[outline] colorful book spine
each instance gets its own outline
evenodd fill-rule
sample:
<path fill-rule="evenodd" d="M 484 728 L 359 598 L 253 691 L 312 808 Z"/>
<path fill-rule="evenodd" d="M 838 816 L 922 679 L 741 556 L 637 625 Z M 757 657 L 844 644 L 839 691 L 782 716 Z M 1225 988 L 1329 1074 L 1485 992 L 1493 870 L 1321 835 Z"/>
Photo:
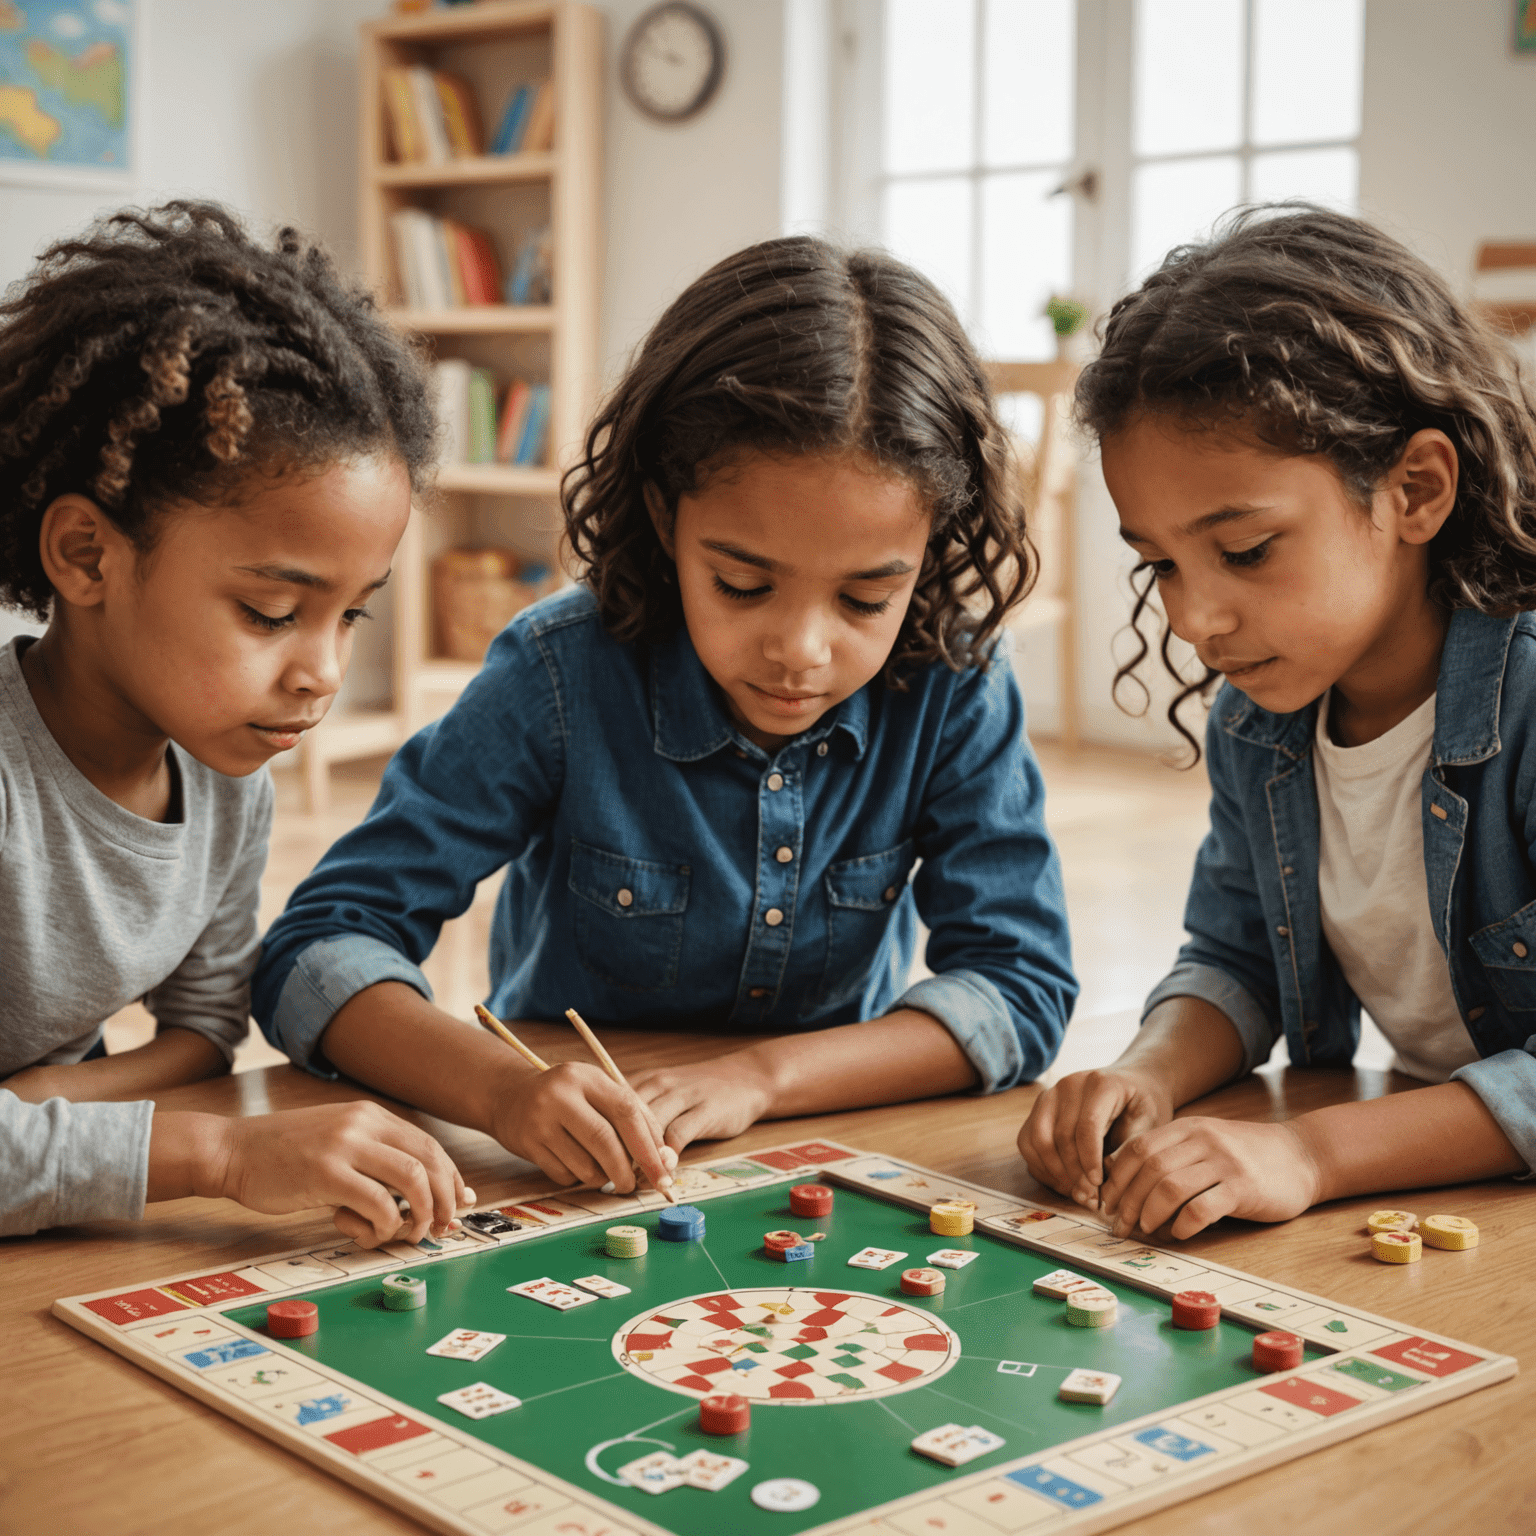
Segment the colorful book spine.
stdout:
<path fill-rule="evenodd" d="M 425 152 L 417 124 L 415 102 L 408 69 L 398 66 L 383 70 L 382 85 L 386 118 L 394 158 L 402 163 L 424 160 Z"/>
<path fill-rule="evenodd" d="M 416 122 L 423 146 L 422 158 L 428 163 L 444 163 L 452 157 L 441 102 L 432 72 L 423 66 L 416 65 L 407 69 Z"/>
<path fill-rule="evenodd" d="M 521 84 L 510 94 L 488 151 L 492 154 L 501 155 L 518 152 L 534 90 L 529 84 Z"/>
<path fill-rule="evenodd" d="M 539 83 L 536 96 L 528 114 L 527 124 L 518 147 L 523 152 L 541 152 L 550 150 L 553 146 L 555 123 L 554 81 L 547 79 Z"/>
<path fill-rule="evenodd" d="M 513 464 L 526 425 L 532 394 L 530 386 L 523 379 L 515 379 L 508 389 L 502 412 L 496 447 L 496 458 L 498 462 Z"/>
<path fill-rule="evenodd" d="M 539 384 L 531 387 L 531 397 L 526 421 L 514 461 L 518 465 L 542 465 L 546 459 L 551 406 L 551 393 L 549 384 Z"/>
<path fill-rule="evenodd" d="M 485 368 L 471 368 L 467 379 L 468 451 L 468 463 L 485 464 L 494 462 L 497 432 L 495 387 L 493 374 Z"/>
<path fill-rule="evenodd" d="M 506 302 L 513 304 L 544 304 L 550 302 L 552 295 L 551 272 L 551 231 L 546 227 L 530 233 L 524 240 L 519 250 L 515 267 L 506 284 Z"/>
<path fill-rule="evenodd" d="M 470 365 L 462 359 L 443 359 L 434 366 L 438 420 L 440 425 L 439 460 L 440 464 L 458 464 L 466 462 L 470 449 L 471 424 L 470 419 Z"/>
<path fill-rule="evenodd" d="M 450 150 L 454 157 L 472 157 L 482 155 L 484 146 L 483 132 L 476 95 L 468 83 L 459 77 L 441 72 L 434 72 L 432 76 Z"/>

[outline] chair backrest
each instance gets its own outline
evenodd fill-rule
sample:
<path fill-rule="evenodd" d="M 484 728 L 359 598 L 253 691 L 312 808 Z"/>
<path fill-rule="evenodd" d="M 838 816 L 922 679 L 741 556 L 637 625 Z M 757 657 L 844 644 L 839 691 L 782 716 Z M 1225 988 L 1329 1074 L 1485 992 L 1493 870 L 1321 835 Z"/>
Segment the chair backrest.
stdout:
<path fill-rule="evenodd" d="M 1474 261 L 1474 271 L 1484 279 L 1474 285 L 1474 306 L 1478 311 L 1515 337 L 1527 336 L 1536 325 L 1536 242 L 1488 241 L 1478 247 Z M 1490 279 L 1486 274 L 1510 274 Z"/>

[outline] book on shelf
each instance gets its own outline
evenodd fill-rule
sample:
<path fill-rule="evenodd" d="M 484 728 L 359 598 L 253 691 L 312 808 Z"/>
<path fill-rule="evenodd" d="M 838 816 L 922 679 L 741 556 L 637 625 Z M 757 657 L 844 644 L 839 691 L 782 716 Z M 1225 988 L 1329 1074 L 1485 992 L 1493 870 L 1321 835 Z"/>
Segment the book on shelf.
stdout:
<path fill-rule="evenodd" d="M 404 300 L 410 308 L 441 309 L 502 303 L 503 282 L 494 241 L 487 231 L 439 217 L 417 208 L 404 208 L 389 216 Z"/>
<path fill-rule="evenodd" d="M 552 148 L 555 122 L 553 81 L 544 79 L 521 83 L 509 95 L 488 148 L 489 154 L 500 155 L 546 151 Z"/>
<path fill-rule="evenodd" d="M 477 156 L 484 152 L 484 140 L 477 99 L 471 86 L 460 77 L 415 65 L 387 67 L 383 73 L 383 95 L 394 158 L 401 162 L 447 163 L 450 159 Z"/>
<path fill-rule="evenodd" d="M 474 366 L 464 360 L 449 358 L 435 364 L 437 409 L 441 430 L 439 461 L 443 465 L 499 463 L 531 467 L 542 466 L 547 459 L 551 401 L 549 385 L 514 379 L 506 392 L 498 422 L 496 381 L 492 371 Z"/>
<path fill-rule="evenodd" d="M 504 292 L 505 302 L 515 305 L 551 303 L 552 298 L 552 232 L 546 225 L 528 234 L 520 245 L 514 266 L 506 281 Z"/>
<path fill-rule="evenodd" d="M 551 402 L 550 387 L 546 384 L 529 384 L 520 378 L 510 385 L 503 406 L 496 447 L 496 457 L 500 462 L 523 466 L 540 466 L 546 463 Z"/>

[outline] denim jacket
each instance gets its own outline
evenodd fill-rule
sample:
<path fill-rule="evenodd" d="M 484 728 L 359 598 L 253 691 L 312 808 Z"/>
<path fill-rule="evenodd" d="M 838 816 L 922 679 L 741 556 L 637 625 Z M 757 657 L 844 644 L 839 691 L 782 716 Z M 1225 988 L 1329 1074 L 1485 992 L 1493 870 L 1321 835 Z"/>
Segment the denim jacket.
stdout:
<path fill-rule="evenodd" d="M 484 667 L 449 713 L 411 738 L 389 765 L 369 817 L 328 852 L 269 932 L 254 987 L 254 1011 L 267 1036 L 298 1064 L 325 1074 L 321 1037 L 335 1011 L 365 986 L 396 978 L 432 995 L 419 969 L 445 921 L 468 908 L 478 882 L 507 867 L 491 926 L 489 1006 L 502 1017 L 557 1020 L 573 1005 L 592 1021 L 760 1033 L 810 1030 L 918 1007 L 947 1025 L 990 1092 L 1037 1076 L 1055 1056 L 1076 994 L 1058 858 L 1043 823 L 1043 784 L 1025 735 L 1022 697 L 1005 653 L 989 668 L 953 672 L 940 663 L 918 671 L 905 693 L 872 682 L 770 755 L 732 725 L 685 631 L 649 650 L 608 636 L 589 591 L 578 587 L 527 609 L 494 641 Z M 933 977 L 904 986 L 922 918 Z"/>
<path fill-rule="evenodd" d="M 1423 845 L 1429 905 L 1463 1021 L 1481 1058 L 1452 1074 L 1478 1094 L 1522 1158 L 1536 1169 L 1536 614 L 1495 618 L 1462 609 L 1452 615 L 1441 658 L 1431 761 L 1422 779 Z M 1166 998 L 1185 995 L 1207 999 L 1235 1025 L 1245 1047 L 1245 1072 L 1265 1062 L 1283 1029 L 1294 1064 L 1333 1065 L 1349 1062 L 1359 1039 L 1359 1005 L 1322 934 L 1318 889 L 1319 823 L 1313 763 L 1317 702 L 1289 715 L 1272 715 L 1227 685 L 1214 701 L 1207 732 L 1212 824 L 1197 859 L 1184 918 L 1189 937 L 1172 972 L 1150 994 L 1142 1018 Z"/>

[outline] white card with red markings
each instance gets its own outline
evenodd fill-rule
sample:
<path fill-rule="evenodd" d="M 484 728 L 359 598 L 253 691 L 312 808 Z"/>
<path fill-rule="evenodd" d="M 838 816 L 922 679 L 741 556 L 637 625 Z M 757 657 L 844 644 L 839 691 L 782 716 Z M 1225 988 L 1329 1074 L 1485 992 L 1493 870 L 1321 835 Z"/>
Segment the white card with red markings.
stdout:
<path fill-rule="evenodd" d="M 506 1335 L 469 1329 L 457 1329 L 427 1349 L 427 1354 L 448 1358 L 477 1361 L 483 1358 L 501 1343 L 505 1341 Z"/>
<path fill-rule="evenodd" d="M 848 1266 L 871 1270 L 883 1270 L 908 1257 L 907 1253 L 866 1246 L 847 1260 Z"/>
<path fill-rule="evenodd" d="M 438 1396 L 437 1401 L 472 1419 L 481 1420 L 520 1407 L 521 1399 L 493 1387 L 486 1383 L 476 1383 Z"/>
<path fill-rule="evenodd" d="M 508 1291 L 534 1300 L 558 1310 L 567 1311 L 579 1306 L 595 1302 L 598 1298 L 593 1294 L 554 1281 L 547 1276 L 508 1287 Z"/>

